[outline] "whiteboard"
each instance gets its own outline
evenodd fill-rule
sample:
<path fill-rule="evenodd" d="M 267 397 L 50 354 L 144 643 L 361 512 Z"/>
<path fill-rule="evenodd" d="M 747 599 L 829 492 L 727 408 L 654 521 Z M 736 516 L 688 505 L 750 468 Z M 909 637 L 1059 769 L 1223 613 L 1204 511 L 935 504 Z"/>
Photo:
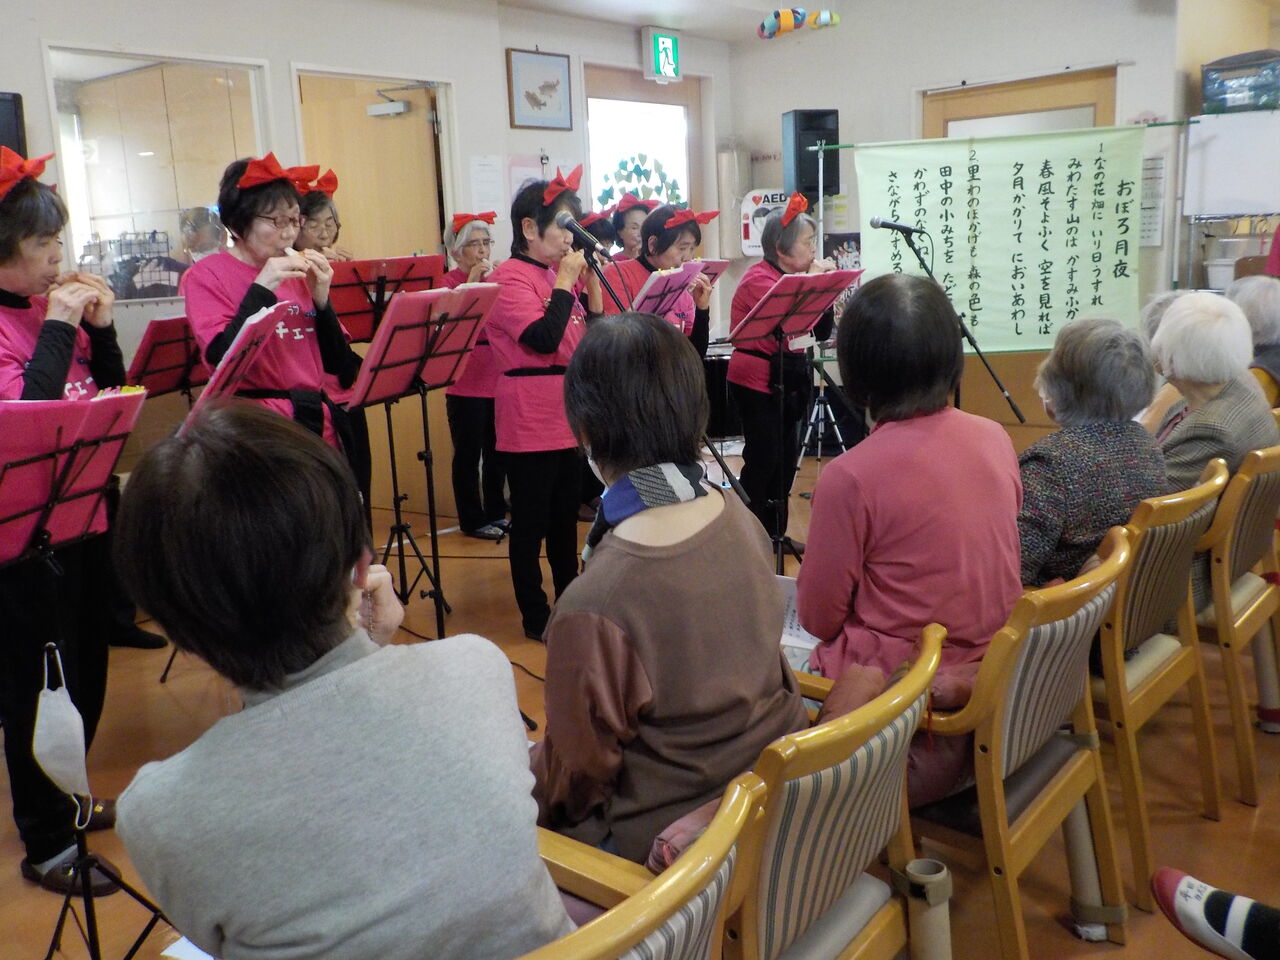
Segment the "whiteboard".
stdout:
<path fill-rule="evenodd" d="M 1280 111 L 1251 111 L 1238 113 L 1195 117 L 1189 128 L 1186 179 L 1183 212 L 1188 217 L 1206 216 L 1255 215 L 1280 213 Z"/>

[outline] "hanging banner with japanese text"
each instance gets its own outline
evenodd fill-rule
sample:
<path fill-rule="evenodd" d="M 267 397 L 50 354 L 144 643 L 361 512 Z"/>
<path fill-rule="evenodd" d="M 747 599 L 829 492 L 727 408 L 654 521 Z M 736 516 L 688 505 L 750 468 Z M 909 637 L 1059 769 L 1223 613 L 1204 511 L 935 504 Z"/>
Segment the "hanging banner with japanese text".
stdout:
<path fill-rule="evenodd" d="M 1137 320 L 1143 127 L 1116 127 L 998 138 L 911 141 L 858 146 L 855 153 L 862 235 L 862 260 L 867 279 L 886 272 L 923 273 L 901 232 L 869 228 L 871 216 L 923 228 L 927 234 L 913 238 L 957 309 L 971 325 L 980 347 L 987 352 L 1049 349 L 1062 325 L 1080 317 L 1107 316 L 1132 326 Z"/>

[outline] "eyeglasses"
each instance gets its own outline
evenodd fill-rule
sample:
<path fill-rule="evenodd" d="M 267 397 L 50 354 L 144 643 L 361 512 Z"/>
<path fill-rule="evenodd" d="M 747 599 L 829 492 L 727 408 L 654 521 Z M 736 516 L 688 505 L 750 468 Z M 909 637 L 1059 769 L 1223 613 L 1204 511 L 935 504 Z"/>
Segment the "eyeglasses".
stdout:
<path fill-rule="evenodd" d="M 266 221 L 273 224 L 277 230 L 282 232 L 291 227 L 295 230 L 300 229 L 302 221 L 299 216 L 278 216 L 274 217 L 263 215 L 255 215 L 255 218 Z"/>
<path fill-rule="evenodd" d="M 476 239 L 466 242 L 463 246 L 466 248 L 489 248 L 493 246 L 493 239 Z"/>

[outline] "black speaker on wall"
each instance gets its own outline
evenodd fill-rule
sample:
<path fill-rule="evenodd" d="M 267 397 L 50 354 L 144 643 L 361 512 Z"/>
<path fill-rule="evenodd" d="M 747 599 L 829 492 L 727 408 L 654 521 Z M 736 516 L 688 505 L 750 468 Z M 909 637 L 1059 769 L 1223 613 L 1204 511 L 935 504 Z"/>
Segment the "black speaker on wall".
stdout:
<path fill-rule="evenodd" d="M 24 157 L 27 157 L 25 127 L 21 94 L 0 91 L 0 144 L 9 148 Z"/>
<path fill-rule="evenodd" d="M 798 192 L 807 196 L 811 204 L 816 203 L 818 192 L 818 153 L 808 148 L 822 141 L 832 146 L 839 142 L 838 111 L 834 109 L 791 110 L 782 115 L 782 146 L 784 181 L 784 190 L 789 193 Z M 829 151 L 825 153 L 823 194 L 834 195 L 840 193 L 838 152 Z"/>

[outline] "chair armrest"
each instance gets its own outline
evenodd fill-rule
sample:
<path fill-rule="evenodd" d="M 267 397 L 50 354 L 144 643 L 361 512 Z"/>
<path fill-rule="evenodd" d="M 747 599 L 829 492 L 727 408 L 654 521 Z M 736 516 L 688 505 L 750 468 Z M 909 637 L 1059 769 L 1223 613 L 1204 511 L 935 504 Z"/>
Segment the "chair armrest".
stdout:
<path fill-rule="evenodd" d="M 804 697 L 824 702 L 833 687 L 834 681 L 826 677 L 792 670 L 798 684 L 800 694 Z"/>
<path fill-rule="evenodd" d="M 927 715 L 925 722 L 932 733 L 944 736 L 958 736 L 972 732 L 989 711 L 972 706 L 972 701 L 959 710 L 947 712 L 935 711 Z"/>
<path fill-rule="evenodd" d="M 654 875 L 642 866 L 544 828 L 538 828 L 539 853 L 557 888 L 607 909 L 633 895 L 654 879 Z"/>

